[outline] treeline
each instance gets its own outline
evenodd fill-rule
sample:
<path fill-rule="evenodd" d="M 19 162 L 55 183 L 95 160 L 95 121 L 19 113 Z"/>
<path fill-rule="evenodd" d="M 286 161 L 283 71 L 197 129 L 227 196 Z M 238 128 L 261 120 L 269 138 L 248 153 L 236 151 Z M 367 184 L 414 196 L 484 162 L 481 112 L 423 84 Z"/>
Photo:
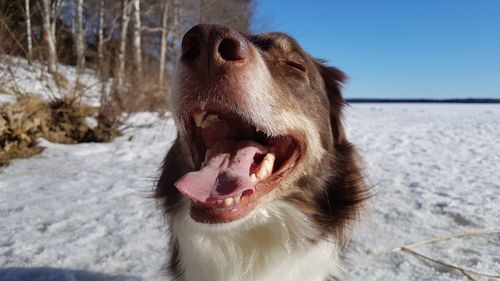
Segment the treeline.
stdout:
<path fill-rule="evenodd" d="M 94 69 L 103 81 L 112 81 L 107 94 L 124 106 L 136 104 L 141 100 L 149 99 L 149 104 L 158 105 L 158 99 L 165 99 L 176 58 L 179 54 L 181 36 L 190 26 L 200 23 L 214 23 L 223 24 L 244 32 L 248 31 L 254 7 L 252 0 L 60 0 L 0 0 L 0 53 L 25 57 L 29 62 L 40 61 L 47 65 L 47 72 L 58 76 L 58 64 L 75 65 L 78 74 L 83 74 L 86 68 Z"/>
<path fill-rule="evenodd" d="M 168 110 L 169 85 L 176 59 L 180 53 L 181 36 L 190 27 L 198 23 L 217 23 L 232 27 L 243 32 L 248 31 L 253 11 L 253 0 L 0 0 L 0 94 L 15 95 L 16 102 L 0 104 L 0 166 L 9 163 L 10 159 L 29 157 L 41 151 L 36 140 L 41 137 L 58 143 L 103 142 L 110 141 L 121 133 L 122 126 L 129 113 L 144 110 L 163 112 Z M 37 82 L 41 87 L 42 98 L 19 85 Z M 70 73 L 62 64 L 75 66 L 76 78 Z M 99 101 L 97 105 L 85 98 L 98 96 Z M 27 65 L 16 57 L 24 57 L 31 65 Z M 29 77 L 27 81 L 24 73 L 28 68 Z"/>
<path fill-rule="evenodd" d="M 467 104 L 474 103 L 484 103 L 488 104 L 495 103 L 500 103 L 500 99 L 490 98 L 475 98 L 441 99 L 394 99 L 372 98 L 348 98 L 346 102 L 353 103 L 463 103 Z"/>

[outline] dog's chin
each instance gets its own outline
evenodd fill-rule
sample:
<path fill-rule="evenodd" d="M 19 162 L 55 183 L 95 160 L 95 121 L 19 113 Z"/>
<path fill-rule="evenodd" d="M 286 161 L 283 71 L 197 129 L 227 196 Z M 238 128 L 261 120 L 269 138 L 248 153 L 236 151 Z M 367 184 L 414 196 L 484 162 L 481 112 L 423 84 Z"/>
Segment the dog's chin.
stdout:
<path fill-rule="evenodd" d="M 200 223 L 209 224 L 225 224 L 243 219 L 249 215 L 253 211 L 255 207 L 255 202 L 250 202 L 246 204 L 234 205 L 230 207 L 210 207 L 191 202 L 190 213 L 191 218 L 195 221 Z"/>
<path fill-rule="evenodd" d="M 198 224 L 217 228 L 221 227 L 225 229 L 232 226 L 248 222 L 250 220 L 255 221 L 257 216 L 268 217 L 268 206 L 274 204 L 278 200 L 272 192 L 271 194 L 267 194 L 256 200 L 234 205 L 230 207 L 224 208 L 200 205 L 186 198 L 185 203 L 189 212 L 189 216 L 191 220 Z"/>
<path fill-rule="evenodd" d="M 272 204 L 280 205 L 281 203 L 277 201 L 263 206 L 256 207 L 237 219 L 224 221 L 216 220 L 207 221 L 205 218 L 201 220 L 197 217 L 193 217 L 192 204 L 190 200 L 183 197 L 180 210 L 177 215 L 184 218 L 184 222 L 193 230 L 203 233 L 224 233 L 237 230 L 242 231 L 249 230 L 265 224 L 269 221 L 273 210 Z"/>

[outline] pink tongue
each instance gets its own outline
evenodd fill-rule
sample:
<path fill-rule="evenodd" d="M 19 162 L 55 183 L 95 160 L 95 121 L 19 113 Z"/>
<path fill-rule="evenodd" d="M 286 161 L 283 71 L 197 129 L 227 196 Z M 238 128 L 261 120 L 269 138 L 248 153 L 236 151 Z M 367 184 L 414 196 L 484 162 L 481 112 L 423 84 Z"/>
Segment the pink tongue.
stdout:
<path fill-rule="evenodd" d="M 256 154 L 266 154 L 269 148 L 250 140 L 237 141 L 231 140 L 224 140 L 218 142 L 207 151 L 204 163 L 200 170 L 187 173 L 175 183 L 176 188 L 184 195 L 197 201 L 205 203 L 226 198 L 244 192 L 248 192 L 252 193 L 256 190 L 254 184 L 250 178 L 250 168 L 253 162 Z"/>

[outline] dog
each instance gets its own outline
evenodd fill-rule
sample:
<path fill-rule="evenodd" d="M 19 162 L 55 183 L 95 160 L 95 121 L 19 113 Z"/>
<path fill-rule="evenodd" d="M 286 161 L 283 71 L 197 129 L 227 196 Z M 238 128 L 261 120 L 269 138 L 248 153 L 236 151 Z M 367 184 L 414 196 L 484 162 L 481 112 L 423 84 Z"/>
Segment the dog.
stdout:
<path fill-rule="evenodd" d="M 182 38 L 182 54 L 177 65 L 171 100 L 172 112 L 178 131 L 177 137 L 164 159 L 157 185 L 155 195 L 164 211 L 171 231 L 171 254 L 168 268 L 175 280 L 195 281 L 311 281 L 340 280 L 342 276 L 341 258 L 348 241 L 351 226 L 358 218 L 367 194 L 359 157 L 354 146 L 347 140 L 342 123 L 342 110 L 346 103 L 341 95 L 341 89 L 346 77 L 342 72 L 307 54 L 293 38 L 283 33 L 266 33 L 258 35 L 246 35 L 220 25 L 197 25 L 190 29 Z"/>

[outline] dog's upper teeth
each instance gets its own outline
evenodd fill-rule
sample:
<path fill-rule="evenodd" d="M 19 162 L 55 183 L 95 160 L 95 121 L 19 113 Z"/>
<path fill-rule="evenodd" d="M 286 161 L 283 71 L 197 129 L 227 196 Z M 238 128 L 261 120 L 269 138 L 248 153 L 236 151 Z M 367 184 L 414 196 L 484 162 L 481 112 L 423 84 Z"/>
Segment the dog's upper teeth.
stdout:
<path fill-rule="evenodd" d="M 209 127 L 212 123 L 220 120 L 218 115 L 214 114 L 208 114 L 207 116 L 207 112 L 203 111 L 201 112 L 197 112 L 193 114 L 193 118 L 197 127 L 204 128 L 205 128 Z"/>
<path fill-rule="evenodd" d="M 206 128 L 210 126 L 211 124 L 212 123 L 218 121 L 219 119 L 218 115 L 211 114 L 206 116 L 202 124 L 201 123 L 201 128 Z"/>
<path fill-rule="evenodd" d="M 193 118 L 197 127 L 202 127 L 203 122 L 207 113 L 204 111 L 200 112 L 197 112 L 193 114 Z"/>
<path fill-rule="evenodd" d="M 273 170 L 275 159 L 275 158 L 274 154 L 270 153 L 268 153 L 264 158 L 261 163 L 259 169 L 256 174 L 257 179 L 262 180 L 266 178 L 271 175 Z"/>
<path fill-rule="evenodd" d="M 232 197 L 228 197 L 224 199 L 224 202 L 226 206 L 230 206 L 233 205 L 233 201 L 234 201 Z"/>

